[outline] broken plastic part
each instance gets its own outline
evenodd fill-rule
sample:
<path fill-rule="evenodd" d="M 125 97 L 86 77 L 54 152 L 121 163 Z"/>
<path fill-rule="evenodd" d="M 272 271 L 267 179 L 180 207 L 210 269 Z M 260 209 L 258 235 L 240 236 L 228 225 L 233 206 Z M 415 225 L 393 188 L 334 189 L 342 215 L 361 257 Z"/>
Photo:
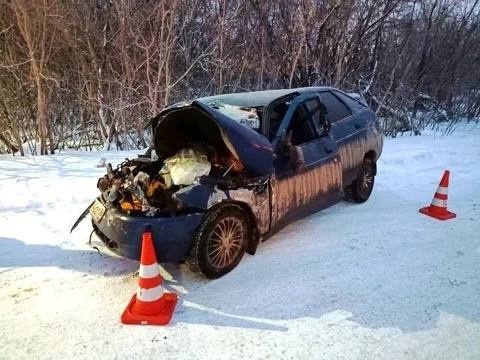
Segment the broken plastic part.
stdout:
<path fill-rule="evenodd" d="M 202 184 L 195 184 L 188 187 L 182 189 L 173 194 L 174 198 L 191 207 L 207 210 L 208 204 L 209 199 L 214 191 L 215 191 L 213 186 L 206 186 Z"/>
<path fill-rule="evenodd" d="M 147 173 L 140 171 L 135 177 L 133 181 L 133 185 L 136 186 L 147 186 L 148 183 L 150 179 L 150 175 L 147 174 Z"/>
<path fill-rule="evenodd" d="M 155 179 L 153 180 L 147 184 L 146 194 L 147 198 L 151 198 L 155 193 L 158 189 L 164 189 L 165 187 L 165 185 L 161 182 L 158 180 Z"/>
<path fill-rule="evenodd" d="M 129 202 L 127 201 L 121 201 L 120 203 L 121 209 L 125 211 L 129 211 L 134 210 L 134 206 Z"/>

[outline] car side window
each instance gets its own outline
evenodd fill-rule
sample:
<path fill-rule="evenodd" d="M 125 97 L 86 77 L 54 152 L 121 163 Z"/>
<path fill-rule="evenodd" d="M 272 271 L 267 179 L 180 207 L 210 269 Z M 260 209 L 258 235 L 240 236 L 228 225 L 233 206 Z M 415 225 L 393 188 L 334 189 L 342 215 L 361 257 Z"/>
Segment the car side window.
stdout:
<path fill-rule="evenodd" d="M 331 123 L 338 121 L 350 116 L 352 113 L 349 108 L 345 105 L 339 100 L 329 91 L 324 92 L 320 93 L 321 101 L 325 104 L 327 111 L 327 120 Z"/>
<path fill-rule="evenodd" d="M 283 101 L 277 105 L 270 111 L 269 126 L 269 131 L 268 138 L 272 141 L 276 135 L 281 122 L 285 115 L 287 111 L 290 104 L 291 103 L 287 101 Z"/>
<path fill-rule="evenodd" d="M 334 90 L 333 94 L 337 97 L 351 109 L 356 112 L 357 111 L 365 109 L 366 106 L 360 103 L 360 102 L 353 98 L 340 92 Z"/>
<path fill-rule="evenodd" d="M 292 145 L 300 145 L 311 141 L 316 139 L 317 135 L 315 130 L 313 126 L 305 103 L 300 103 L 295 111 L 290 123 L 287 133 L 291 133 L 291 141 Z"/>
<path fill-rule="evenodd" d="M 314 127 L 317 132 L 317 134 L 322 135 L 325 131 L 325 125 L 326 107 L 316 99 L 308 99 L 305 103 L 307 114 L 310 118 Z"/>

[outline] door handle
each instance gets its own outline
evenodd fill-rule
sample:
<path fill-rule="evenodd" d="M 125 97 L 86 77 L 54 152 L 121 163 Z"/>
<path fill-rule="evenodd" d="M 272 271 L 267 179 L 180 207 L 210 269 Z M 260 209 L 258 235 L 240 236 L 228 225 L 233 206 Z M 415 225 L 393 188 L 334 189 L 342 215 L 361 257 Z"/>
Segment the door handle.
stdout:
<path fill-rule="evenodd" d="M 355 129 L 359 129 L 363 126 L 362 125 L 358 123 L 354 123 L 354 124 Z"/>
<path fill-rule="evenodd" d="M 332 148 L 325 148 L 326 153 L 329 154 L 333 152 L 335 150 Z"/>

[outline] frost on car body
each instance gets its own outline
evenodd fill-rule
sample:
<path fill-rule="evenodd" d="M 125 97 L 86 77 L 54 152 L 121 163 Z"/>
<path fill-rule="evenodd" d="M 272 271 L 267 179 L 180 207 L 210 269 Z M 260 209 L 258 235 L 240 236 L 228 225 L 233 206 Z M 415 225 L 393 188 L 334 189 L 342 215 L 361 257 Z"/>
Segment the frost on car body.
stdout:
<path fill-rule="evenodd" d="M 376 161 L 381 154 L 383 139 L 374 114 L 364 103 L 336 89 L 319 87 L 220 95 L 172 105 L 166 108 L 152 120 L 153 146 L 148 156 L 126 161 L 115 168 L 107 167 L 107 174 L 99 180 L 97 185 L 101 193 L 90 209 L 94 230 L 102 241 L 116 253 L 137 260 L 140 253 L 140 234 L 146 224 L 151 226 L 158 258 L 163 262 L 189 260 L 192 269 L 212 278 L 219 277 L 235 267 L 246 250 L 253 255 L 260 239 L 265 239 L 287 223 L 307 214 L 327 207 L 339 201 L 343 195 L 358 202 L 366 201 L 373 187 L 373 178 L 376 172 Z"/>

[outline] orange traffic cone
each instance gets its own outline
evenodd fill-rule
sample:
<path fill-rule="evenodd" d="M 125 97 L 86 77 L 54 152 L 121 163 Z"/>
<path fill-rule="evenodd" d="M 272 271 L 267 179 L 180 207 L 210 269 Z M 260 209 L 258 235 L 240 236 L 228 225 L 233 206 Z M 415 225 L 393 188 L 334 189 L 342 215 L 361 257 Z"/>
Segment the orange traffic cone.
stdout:
<path fill-rule="evenodd" d="M 165 293 L 162 285 L 163 279 L 160 274 L 152 239 L 152 235 L 150 231 L 144 231 L 142 237 L 142 243 L 140 264 L 139 277 L 139 287 L 121 317 L 121 323 L 126 324 L 157 325 L 166 325 L 170 321 L 176 305 L 177 299 L 177 295 L 173 293 Z"/>
<path fill-rule="evenodd" d="M 449 170 L 445 170 L 444 174 L 437 189 L 430 206 L 422 208 L 418 211 L 424 214 L 435 218 L 441 220 L 447 220 L 456 217 L 456 214 L 447 210 L 448 189 L 449 181 Z"/>

